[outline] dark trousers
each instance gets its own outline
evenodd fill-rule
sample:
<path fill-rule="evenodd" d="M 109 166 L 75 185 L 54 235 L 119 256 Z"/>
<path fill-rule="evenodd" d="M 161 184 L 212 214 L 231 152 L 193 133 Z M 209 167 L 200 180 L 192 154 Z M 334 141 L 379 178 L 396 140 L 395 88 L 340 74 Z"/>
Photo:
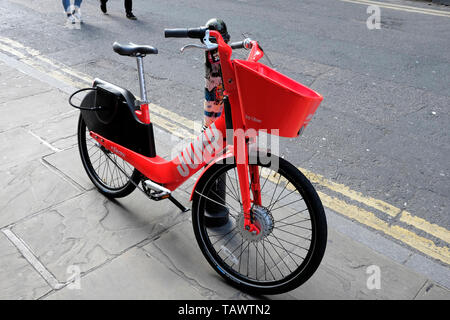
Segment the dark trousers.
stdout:
<path fill-rule="evenodd" d="M 132 0 L 125 0 L 124 3 L 126 13 L 131 13 L 132 11 Z"/>
<path fill-rule="evenodd" d="M 126 13 L 131 13 L 132 11 L 132 0 L 124 0 L 124 4 Z M 107 4 L 105 3 L 109 1 L 107 0 L 101 0 L 102 3 Z"/>

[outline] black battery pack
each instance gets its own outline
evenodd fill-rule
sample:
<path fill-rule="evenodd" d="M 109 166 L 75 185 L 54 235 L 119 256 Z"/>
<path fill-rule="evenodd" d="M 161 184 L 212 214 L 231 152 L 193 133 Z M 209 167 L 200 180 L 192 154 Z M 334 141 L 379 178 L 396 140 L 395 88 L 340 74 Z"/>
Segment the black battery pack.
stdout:
<path fill-rule="evenodd" d="M 145 156 L 152 157 L 156 156 L 154 141 L 152 124 L 145 124 L 138 119 L 135 113 L 136 107 L 135 108 L 136 99 L 132 93 L 127 90 L 97 78 L 94 83 L 95 90 L 88 93 L 81 102 L 81 113 L 88 129 L 120 145 Z"/>

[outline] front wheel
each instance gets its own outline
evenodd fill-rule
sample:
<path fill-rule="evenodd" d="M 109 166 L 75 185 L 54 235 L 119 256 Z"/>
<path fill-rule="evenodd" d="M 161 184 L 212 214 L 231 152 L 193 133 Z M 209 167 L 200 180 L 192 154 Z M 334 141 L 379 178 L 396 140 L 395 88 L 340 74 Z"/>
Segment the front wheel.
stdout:
<path fill-rule="evenodd" d="M 294 166 L 285 160 L 271 154 L 270 161 L 262 161 L 260 157 L 254 165 L 258 167 L 259 176 L 255 177 L 250 176 L 249 181 L 259 179 L 261 190 L 261 204 L 252 206 L 254 223 L 259 226 L 261 233 L 254 235 L 245 230 L 236 164 L 215 164 L 203 175 L 194 192 L 192 211 L 193 228 L 198 243 L 206 259 L 219 274 L 233 285 L 244 291 L 255 294 L 277 294 L 289 291 L 301 285 L 311 277 L 318 267 L 324 254 L 327 240 L 327 225 L 323 206 L 315 190 L 307 178 Z M 214 191 L 214 186 L 220 183 L 226 183 L 226 191 L 220 202 L 229 212 L 229 220 L 225 225 L 218 227 L 208 227 L 205 221 L 205 207 L 207 203 L 218 196 Z M 226 182 L 220 181 L 226 176 Z"/>

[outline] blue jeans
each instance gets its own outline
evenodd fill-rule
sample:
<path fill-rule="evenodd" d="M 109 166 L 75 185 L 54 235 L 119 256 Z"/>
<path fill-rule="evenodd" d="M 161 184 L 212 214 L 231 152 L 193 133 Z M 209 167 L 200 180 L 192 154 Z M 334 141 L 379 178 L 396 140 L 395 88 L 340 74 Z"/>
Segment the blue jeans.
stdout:
<path fill-rule="evenodd" d="M 70 0 L 62 0 L 62 2 L 65 12 L 69 12 L 68 11 L 70 7 Z M 74 3 L 75 6 L 80 7 L 82 0 L 75 0 Z"/>

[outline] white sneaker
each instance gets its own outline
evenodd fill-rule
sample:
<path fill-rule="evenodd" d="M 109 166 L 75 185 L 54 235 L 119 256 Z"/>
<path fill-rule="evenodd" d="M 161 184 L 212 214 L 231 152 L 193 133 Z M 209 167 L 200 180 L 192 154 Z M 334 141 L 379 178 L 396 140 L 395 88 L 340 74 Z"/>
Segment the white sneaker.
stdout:
<path fill-rule="evenodd" d="M 81 9 L 79 7 L 75 6 L 74 5 L 74 9 L 72 13 L 72 14 L 78 22 L 82 23 L 83 21 L 81 15 Z"/>
<path fill-rule="evenodd" d="M 76 21 L 75 17 L 71 14 L 67 16 L 67 18 L 66 22 L 68 25 L 73 24 L 77 23 L 76 22 Z"/>

